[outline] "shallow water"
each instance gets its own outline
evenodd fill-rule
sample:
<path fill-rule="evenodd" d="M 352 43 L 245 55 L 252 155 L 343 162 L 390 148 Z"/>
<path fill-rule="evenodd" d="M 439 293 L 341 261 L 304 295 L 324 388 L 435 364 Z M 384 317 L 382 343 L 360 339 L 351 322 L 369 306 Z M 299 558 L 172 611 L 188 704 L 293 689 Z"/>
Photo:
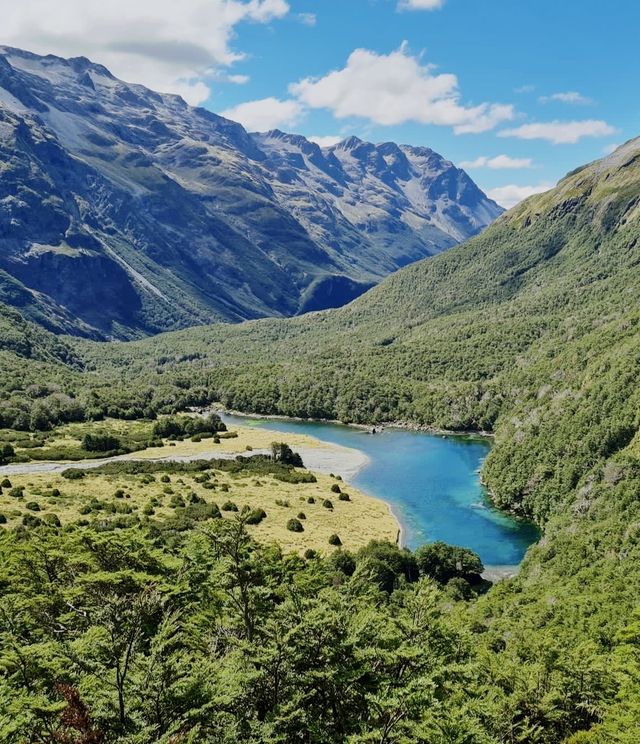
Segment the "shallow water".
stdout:
<path fill-rule="evenodd" d="M 360 450 L 368 456 L 369 462 L 350 481 L 358 488 L 389 503 L 404 529 L 403 543 L 413 549 L 426 542 L 438 540 L 471 548 L 478 553 L 486 566 L 514 566 L 520 563 L 527 549 L 539 536 L 534 525 L 515 520 L 490 506 L 486 491 L 480 483 L 479 470 L 490 449 L 490 442 L 482 438 L 448 437 L 421 432 L 393 429 L 387 429 L 375 435 L 352 427 L 316 422 L 259 419 L 225 416 L 226 422 L 244 426 L 251 424 L 269 430 L 310 435 L 320 440 Z"/>

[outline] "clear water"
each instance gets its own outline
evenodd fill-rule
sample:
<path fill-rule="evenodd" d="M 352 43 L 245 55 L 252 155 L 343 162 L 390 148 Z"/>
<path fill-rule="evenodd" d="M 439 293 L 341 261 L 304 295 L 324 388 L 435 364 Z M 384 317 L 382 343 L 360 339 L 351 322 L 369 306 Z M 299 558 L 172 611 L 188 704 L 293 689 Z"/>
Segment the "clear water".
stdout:
<path fill-rule="evenodd" d="M 251 424 L 270 430 L 310 435 L 320 440 L 360 450 L 369 456 L 369 463 L 352 481 L 354 486 L 389 503 L 404 529 L 404 544 L 413 549 L 424 543 L 438 540 L 470 548 L 478 553 L 486 566 L 513 566 L 519 564 L 529 546 L 538 539 L 539 534 L 535 526 L 512 518 L 491 507 L 479 477 L 480 468 L 490 449 L 490 442 L 479 438 L 449 437 L 389 428 L 375 435 L 352 427 L 316 422 L 238 418 L 227 416 L 224 420 L 239 425 Z"/>

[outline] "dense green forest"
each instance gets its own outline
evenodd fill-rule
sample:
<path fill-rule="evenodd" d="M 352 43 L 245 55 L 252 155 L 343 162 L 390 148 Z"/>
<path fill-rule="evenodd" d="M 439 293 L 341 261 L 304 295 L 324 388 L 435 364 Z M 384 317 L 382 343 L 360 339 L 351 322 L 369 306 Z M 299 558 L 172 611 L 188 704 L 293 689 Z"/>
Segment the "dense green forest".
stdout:
<path fill-rule="evenodd" d="M 3 535 L 2 632 L 12 639 L 2 663 L 5 700 L 31 700 L 12 709 L 3 726 L 40 726 L 40 741 L 99 741 L 104 730 L 109 741 L 483 742 L 637 742 L 640 737 L 640 617 L 637 613 L 640 578 L 640 272 L 640 141 L 634 140 L 603 160 L 572 173 L 550 192 L 527 200 L 475 239 L 440 256 L 404 269 L 344 309 L 292 319 L 198 328 L 136 342 L 105 345 L 51 336 L 6 311 L 2 316 L 2 426 L 26 431 L 101 417 L 149 418 L 215 402 L 239 410 L 366 422 L 398 421 L 457 430 L 484 429 L 496 435 L 483 475 L 498 506 L 535 519 L 544 530 L 540 542 L 529 551 L 519 575 L 476 599 L 458 581 L 443 586 L 398 568 L 398 557 L 369 555 L 337 567 L 331 559 L 298 559 L 255 546 L 243 536 L 240 568 L 225 553 L 215 526 L 175 539 L 147 526 L 117 530 L 37 528 Z M 118 714 L 117 659 L 105 660 L 121 641 L 109 634 L 121 616 L 131 644 L 125 714 Z M 141 556 L 138 566 L 100 562 L 120 553 Z M 241 596 L 251 604 L 255 634 L 243 620 Z M 74 734 L 62 719 L 92 720 Z M 128 548 L 99 548 L 102 542 L 135 541 Z M 380 561 L 393 573 L 391 582 L 379 581 Z M 15 710 L 31 711 L 22 723 Z"/>

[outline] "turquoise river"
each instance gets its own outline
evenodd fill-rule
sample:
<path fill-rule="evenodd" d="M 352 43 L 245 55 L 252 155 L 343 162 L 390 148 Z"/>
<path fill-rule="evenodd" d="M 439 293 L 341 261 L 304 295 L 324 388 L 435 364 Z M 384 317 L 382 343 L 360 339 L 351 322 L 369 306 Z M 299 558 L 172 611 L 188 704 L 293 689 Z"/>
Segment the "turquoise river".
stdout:
<path fill-rule="evenodd" d="M 225 415 L 225 421 L 239 425 L 253 425 L 276 432 L 306 434 L 319 440 L 360 450 L 368 456 L 369 462 L 351 480 L 354 486 L 387 502 L 403 528 L 403 544 L 413 549 L 424 543 L 439 540 L 473 549 L 478 553 L 486 566 L 514 566 L 520 563 L 527 549 L 539 536 L 535 526 L 514 519 L 491 507 L 479 475 L 482 464 L 490 449 L 490 442 L 484 438 L 448 436 L 390 428 L 374 435 L 357 428 L 327 423 L 280 419 L 258 419 Z"/>

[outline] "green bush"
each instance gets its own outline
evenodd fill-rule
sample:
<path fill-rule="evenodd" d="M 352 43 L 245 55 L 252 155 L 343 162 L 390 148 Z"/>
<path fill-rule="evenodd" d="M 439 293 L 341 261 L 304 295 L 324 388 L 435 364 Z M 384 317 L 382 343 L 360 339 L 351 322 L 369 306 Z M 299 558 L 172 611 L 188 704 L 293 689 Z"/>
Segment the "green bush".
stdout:
<path fill-rule="evenodd" d="M 331 485 L 331 489 L 330 490 L 334 493 L 338 494 L 341 493 L 341 489 L 339 485 L 336 483 L 335 483 Z"/>
<path fill-rule="evenodd" d="M 221 507 L 222 511 L 234 512 L 238 512 L 238 506 L 232 501 L 228 500 L 223 503 Z"/>
<path fill-rule="evenodd" d="M 297 532 L 299 533 L 304 531 L 304 528 L 302 524 L 297 518 L 292 518 L 288 520 L 286 527 L 288 531 Z"/>
<path fill-rule="evenodd" d="M 252 510 L 251 510 L 245 519 L 246 524 L 253 525 L 260 524 L 267 515 L 267 513 L 261 508 L 257 508 Z"/>
<path fill-rule="evenodd" d="M 323 507 L 331 510 L 335 507 L 333 507 L 333 502 L 329 499 L 324 499 L 322 503 Z"/>
<path fill-rule="evenodd" d="M 333 533 L 329 538 L 328 541 L 330 545 L 335 546 L 341 546 L 342 542 L 340 538 L 337 534 Z"/>
<path fill-rule="evenodd" d="M 306 514 L 303 512 L 299 512 L 297 516 L 298 519 L 302 520 L 306 520 Z"/>
<path fill-rule="evenodd" d="M 85 471 L 75 468 L 70 468 L 62 472 L 62 477 L 69 480 L 79 480 L 85 477 L 86 475 Z"/>
<path fill-rule="evenodd" d="M 106 434 L 87 434 L 82 438 L 81 448 L 88 452 L 95 452 L 106 453 L 121 450 L 122 444 L 120 440 L 114 436 Z"/>
<path fill-rule="evenodd" d="M 338 497 L 340 501 L 350 501 L 350 496 L 349 494 L 345 492 L 341 492 Z"/>
<path fill-rule="evenodd" d="M 12 484 L 9 478 L 5 477 L 0 484 L 1 488 L 11 488 Z"/>
<path fill-rule="evenodd" d="M 6 524 L 7 522 L 7 518 L 4 514 L 0 513 L 0 524 Z"/>
<path fill-rule="evenodd" d="M 24 494 L 25 490 L 25 486 L 16 486 L 11 488 L 8 495 L 13 498 L 22 498 Z"/>
<path fill-rule="evenodd" d="M 29 502 L 25 505 L 27 509 L 34 512 L 41 511 L 41 508 L 38 502 L 32 501 L 30 502 Z"/>

